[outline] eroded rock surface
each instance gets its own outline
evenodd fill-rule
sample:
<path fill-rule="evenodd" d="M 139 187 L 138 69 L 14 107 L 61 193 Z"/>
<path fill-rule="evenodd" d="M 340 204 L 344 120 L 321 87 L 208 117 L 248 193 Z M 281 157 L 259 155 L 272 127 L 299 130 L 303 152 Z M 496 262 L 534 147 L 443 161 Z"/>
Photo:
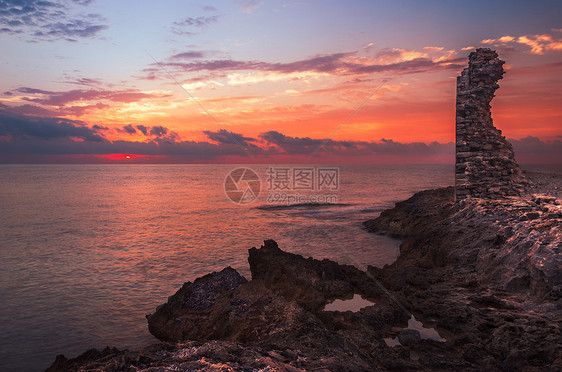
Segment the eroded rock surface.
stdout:
<path fill-rule="evenodd" d="M 382 213 L 379 218 L 364 223 L 370 231 L 389 234 L 404 239 L 398 261 L 382 269 L 370 267 L 369 272 L 376 277 L 390 290 L 401 293 L 422 318 L 432 320 L 438 329 L 445 330 L 451 335 L 450 343 L 461 349 L 464 359 L 478 364 L 487 369 L 520 370 L 560 370 L 562 366 L 562 334 L 560 328 L 562 320 L 562 260 L 560 253 L 562 246 L 562 202 L 554 197 L 538 194 L 494 200 L 471 198 L 454 205 L 453 188 L 420 192 Z"/>
<path fill-rule="evenodd" d="M 89 352 L 75 359 L 58 358 L 49 371 L 108 370 L 162 371 L 167 370 L 220 370 L 243 371 L 270 370 L 302 371 L 309 370 L 354 371 L 391 370 L 466 370 L 471 371 L 542 370 L 562 367 L 560 321 L 560 294 L 550 282 L 511 288 L 479 265 L 479 260 L 489 260 L 480 250 L 494 250 L 508 241 L 496 237 L 500 227 L 468 217 L 467 212 L 489 215 L 478 208 L 490 208 L 473 200 L 462 207 L 455 207 L 452 200 L 453 189 L 421 192 L 367 224 L 372 228 L 406 238 L 399 261 L 382 269 L 370 268 L 365 272 L 327 260 L 320 261 L 282 251 L 274 241 L 269 240 L 259 249 L 249 249 L 253 281 L 247 282 L 230 267 L 187 284 L 148 317 L 151 333 L 168 342 L 135 351 L 110 349 Z M 355 293 L 368 297 L 375 303 L 356 312 L 323 311 L 323 306 L 335 297 L 349 297 Z M 441 341 L 421 338 L 418 332 L 406 329 L 412 313 L 428 327 L 435 327 L 445 339 Z M 460 247 L 468 242 L 461 237 L 474 229 L 474 234 L 483 233 L 480 240 L 471 242 L 472 248 L 463 254 Z M 537 212 L 540 218 L 521 222 L 527 228 L 544 228 L 544 212 Z M 383 338 L 396 338 L 403 343 L 390 348 Z M 533 287 L 542 289 L 532 301 L 527 297 Z M 455 226 L 455 218 L 467 219 L 466 225 Z M 204 305 L 193 305 L 192 298 L 200 298 Z M 533 202 L 553 204 L 542 197 Z M 433 264 L 429 257 L 442 257 Z"/>

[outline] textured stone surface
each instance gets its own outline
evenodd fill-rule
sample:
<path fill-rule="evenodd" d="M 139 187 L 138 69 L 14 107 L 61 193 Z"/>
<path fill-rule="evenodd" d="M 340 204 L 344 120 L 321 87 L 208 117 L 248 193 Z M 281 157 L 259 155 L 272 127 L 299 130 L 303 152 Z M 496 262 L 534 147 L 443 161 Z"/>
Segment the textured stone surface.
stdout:
<path fill-rule="evenodd" d="M 455 171 L 456 201 L 471 197 L 484 198 L 498 198 L 521 195 L 525 192 L 528 182 L 515 160 L 512 146 L 493 124 L 490 104 L 499 85 L 497 83 L 503 76 L 503 61 L 499 59 L 497 53 L 489 49 L 481 48 L 470 54 L 468 67 L 464 69 L 457 79 L 456 124 L 456 167 Z"/>
<path fill-rule="evenodd" d="M 461 353 L 466 361 L 476 363 L 484 370 L 538 370 L 559 370 L 562 366 L 562 269 L 562 202 L 554 197 L 540 194 L 496 199 L 468 198 L 457 203 L 453 203 L 453 188 L 420 192 L 365 224 L 369 230 L 403 238 L 400 255 L 395 263 L 382 269 L 370 267 L 369 271 L 391 291 L 400 293 L 407 298 L 416 313 L 416 318 L 431 319 L 437 330 L 445 330 L 451 335 L 447 340 Z M 421 353 L 420 361 L 432 354 Z M 433 350 L 436 357 L 442 351 Z"/>

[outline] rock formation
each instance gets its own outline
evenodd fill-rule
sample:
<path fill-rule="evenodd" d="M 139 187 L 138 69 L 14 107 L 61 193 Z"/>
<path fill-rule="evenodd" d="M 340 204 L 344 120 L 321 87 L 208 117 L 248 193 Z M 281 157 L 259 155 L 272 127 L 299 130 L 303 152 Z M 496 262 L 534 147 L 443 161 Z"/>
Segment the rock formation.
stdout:
<path fill-rule="evenodd" d="M 107 348 L 101 351 L 91 350 L 74 359 L 58 356 L 48 371 L 116 370 L 155 371 L 174 370 L 227 371 L 258 371 L 269 370 L 294 371 L 461 370 L 465 371 L 556 370 L 562 366 L 562 335 L 560 329 L 560 291 L 541 292 L 544 303 L 536 304 L 520 295 L 526 281 L 518 281 L 512 289 L 502 290 L 478 268 L 477 247 L 484 245 L 490 254 L 504 241 L 504 237 L 495 237 L 495 231 L 484 231 L 489 220 L 480 221 L 475 232 L 471 227 L 446 222 L 455 214 L 466 220 L 469 206 L 456 213 L 453 205 L 453 189 L 423 192 L 387 212 L 372 224 L 397 236 L 408 237 L 399 262 L 381 269 L 370 267 L 367 272 L 326 260 L 321 261 L 282 251 L 273 240 L 265 241 L 262 247 L 248 250 L 253 280 L 247 282 L 231 267 L 186 283 L 148 318 L 150 332 L 165 342 L 134 351 Z M 336 297 L 360 294 L 374 303 L 356 312 L 325 311 L 322 307 Z M 420 337 L 419 331 L 406 328 L 412 314 L 426 325 L 434 326 L 445 339 L 439 341 Z M 484 232 L 466 254 L 463 244 Z M 535 220 L 521 221 L 526 227 L 539 222 Z M 394 346 L 386 344 L 390 337 L 400 342 Z M 442 257 L 434 262 L 428 257 Z M 545 223 L 535 225 L 544 230 Z M 539 282 L 540 276 L 529 279 Z M 457 228 L 462 234 L 452 234 Z"/>
<path fill-rule="evenodd" d="M 436 327 L 455 334 L 453 343 L 458 347 L 466 360 L 476 363 L 484 370 L 500 369 L 506 371 L 562 370 L 562 333 L 560 327 L 562 319 L 562 258 L 559 253 L 562 246 L 562 201 L 543 195 L 501 199 L 468 198 L 462 203 L 454 204 L 454 188 L 421 191 L 407 200 L 396 204 L 395 208 L 382 212 L 379 218 L 365 222 L 368 231 L 386 234 L 403 239 L 398 260 L 394 263 L 381 269 L 370 267 L 369 272 L 389 290 L 405 295 L 418 317 L 435 319 Z"/>
<path fill-rule="evenodd" d="M 512 145 L 501 135 L 501 131 L 494 127 L 490 110 L 490 103 L 498 86 L 497 82 L 503 77 L 503 61 L 499 59 L 497 53 L 489 49 L 481 48 L 470 54 L 468 67 L 464 69 L 457 79 L 456 124 L 456 167 L 455 172 L 456 200 L 461 200 L 469 197 L 486 198 L 500 198 L 520 195 L 524 192 L 527 182 L 515 160 Z"/>

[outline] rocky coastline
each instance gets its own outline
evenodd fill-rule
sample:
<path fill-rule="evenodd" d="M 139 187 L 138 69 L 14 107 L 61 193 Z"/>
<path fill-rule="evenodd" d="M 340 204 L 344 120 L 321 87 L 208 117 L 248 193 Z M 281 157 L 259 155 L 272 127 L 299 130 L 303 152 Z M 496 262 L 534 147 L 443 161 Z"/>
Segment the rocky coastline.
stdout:
<path fill-rule="evenodd" d="M 562 371 L 562 202 L 560 192 L 562 176 L 532 172 L 523 173 L 515 161 L 512 147 L 492 124 L 489 104 L 503 74 L 503 61 L 490 49 L 479 49 L 469 56 L 469 66 L 458 79 L 456 185 L 446 188 L 419 192 L 363 224 L 368 231 L 402 239 L 399 258 L 383 268 L 369 267 L 364 271 L 328 260 L 319 260 L 285 252 L 272 240 L 266 240 L 260 248 L 249 248 L 248 257 L 252 277 L 249 281 L 230 267 L 186 283 L 147 317 L 149 331 L 162 342 L 136 351 L 114 349 L 90 350 L 72 360 L 59 355 L 47 371 L 375 371 L 379 370 L 484 371 Z M 362 305 L 352 310 L 328 310 L 327 305 L 356 298 L 362 299 Z"/>
<path fill-rule="evenodd" d="M 163 342 L 133 351 L 111 349 L 91 350 L 70 361 L 60 355 L 47 371 L 105 370 L 110 371 L 224 370 L 241 371 L 279 370 L 294 371 L 440 370 L 537 371 L 562 369 L 562 283 L 559 251 L 562 246 L 562 201 L 550 196 L 535 194 L 499 200 L 467 199 L 455 205 L 451 188 L 422 191 L 364 224 L 369 231 L 402 238 L 401 253 L 396 262 L 381 269 L 370 266 L 366 272 L 328 260 L 316 260 L 282 251 L 273 240 L 267 240 L 262 247 L 248 250 L 252 279 L 248 281 L 231 268 L 188 282 L 147 318 L 150 332 Z M 357 311 L 325 311 L 324 307 L 336 299 L 351 298 L 355 293 L 374 303 Z M 420 337 L 419 331 L 408 329 L 407 324 L 412 315 L 427 327 L 435 328 L 443 339 L 439 341 Z M 400 342 L 389 347 L 389 339 L 396 339 Z"/>

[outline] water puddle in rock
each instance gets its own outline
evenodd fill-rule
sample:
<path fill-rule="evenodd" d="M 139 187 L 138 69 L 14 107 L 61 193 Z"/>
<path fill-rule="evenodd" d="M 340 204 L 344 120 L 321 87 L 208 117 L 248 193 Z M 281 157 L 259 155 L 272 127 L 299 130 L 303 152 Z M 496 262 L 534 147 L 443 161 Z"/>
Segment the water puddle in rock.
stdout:
<path fill-rule="evenodd" d="M 358 294 L 354 294 L 353 298 L 345 300 L 337 299 L 330 303 L 325 306 L 324 311 L 338 311 L 342 312 L 347 311 L 357 312 L 363 308 L 374 305 L 374 303 L 370 301 L 364 299 Z"/>
<path fill-rule="evenodd" d="M 420 335 L 421 339 L 429 339 L 445 343 L 446 339 L 440 336 L 438 332 L 433 328 L 427 328 L 423 326 L 422 322 L 416 320 L 413 314 L 408 321 L 408 326 L 404 329 L 409 329 L 418 331 Z M 389 347 L 397 346 L 401 344 L 397 336 L 393 338 L 384 338 L 384 340 Z"/>

